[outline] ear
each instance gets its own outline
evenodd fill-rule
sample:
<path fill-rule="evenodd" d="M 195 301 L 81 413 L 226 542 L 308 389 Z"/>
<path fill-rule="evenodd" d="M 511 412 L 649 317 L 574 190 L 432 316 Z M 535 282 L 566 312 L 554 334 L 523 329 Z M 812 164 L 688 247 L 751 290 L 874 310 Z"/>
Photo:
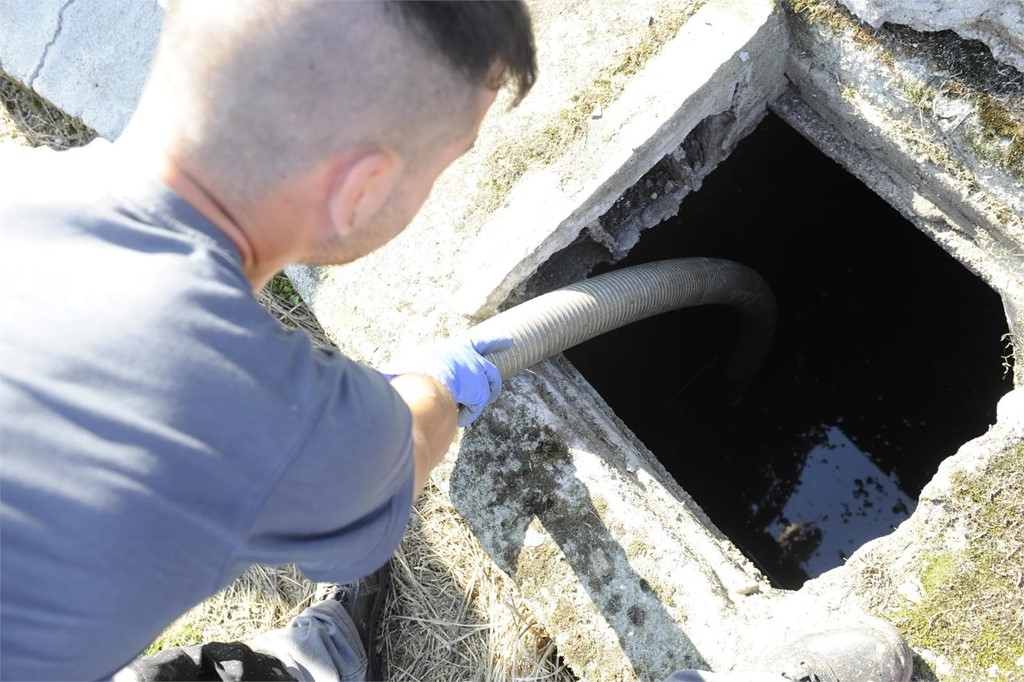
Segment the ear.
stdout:
<path fill-rule="evenodd" d="M 378 149 L 354 151 L 338 163 L 329 190 L 328 205 L 331 221 L 336 232 L 343 235 L 351 232 L 359 221 L 366 221 L 379 211 L 394 191 L 400 175 L 400 163 L 394 156 Z"/>

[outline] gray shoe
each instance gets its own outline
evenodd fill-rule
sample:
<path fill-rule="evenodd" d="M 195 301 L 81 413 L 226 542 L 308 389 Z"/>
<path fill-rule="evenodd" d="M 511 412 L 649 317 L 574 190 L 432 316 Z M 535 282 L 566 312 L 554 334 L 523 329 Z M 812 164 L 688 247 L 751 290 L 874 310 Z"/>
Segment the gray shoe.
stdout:
<path fill-rule="evenodd" d="M 372 574 L 352 583 L 343 584 L 329 583 L 321 584 L 316 591 L 318 600 L 330 598 L 340 602 L 353 621 L 367 656 L 367 680 L 371 682 L 382 680 L 379 656 L 377 652 L 377 639 L 380 633 L 382 615 L 390 583 L 390 563 L 383 566 Z"/>
<path fill-rule="evenodd" d="M 914 660 L 910 648 L 896 629 L 884 621 L 875 618 L 863 617 L 855 620 L 834 625 L 802 635 L 791 641 L 769 656 L 766 669 L 771 672 L 782 674 L 784 679 L 796 682 L 910 682 Z"/>

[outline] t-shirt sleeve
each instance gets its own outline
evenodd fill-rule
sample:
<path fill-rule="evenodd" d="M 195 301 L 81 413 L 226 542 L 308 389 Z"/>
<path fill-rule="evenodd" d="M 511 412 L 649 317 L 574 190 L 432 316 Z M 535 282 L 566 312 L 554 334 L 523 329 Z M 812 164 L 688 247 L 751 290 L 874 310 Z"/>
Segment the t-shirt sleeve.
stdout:
<path fill-rule="evenodd" d="M 368 574 L 386 562 L 405 534 L 413 498 L 414 463 L 412 453 L 411 416 L 408 408 L 382 375 L 331 350 L 313 348 L 298 380 L 312 409 L 305 431 L 250 529 L 239 559 L 246 563 L 295 563 L 311 580 L 347 582 Z"/>

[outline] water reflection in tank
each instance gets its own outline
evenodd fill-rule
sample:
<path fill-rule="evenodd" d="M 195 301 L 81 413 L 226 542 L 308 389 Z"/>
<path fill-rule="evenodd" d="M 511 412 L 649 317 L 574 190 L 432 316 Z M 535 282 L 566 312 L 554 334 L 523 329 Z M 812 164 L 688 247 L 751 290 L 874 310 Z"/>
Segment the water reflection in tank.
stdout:
<path fill-rule="evenodd" d="M 872 462 L 869 454 L 859 449 L 838 425 L 825 425 L 817 431 L 817 441 L 806 454 L 796 484 L 781 510 L 763 530 L 775 538 L 783 552 L 799 565 L 808 576 L 816 576 L 844 562 L 853 552 L 867 541 L 889 533 L 912 513 L 915 504 L 900 488 L 895 476 L 888 475 Z M 751 516 L 756 518 L 758 510 L 755 503 L 751 509 Z"/>

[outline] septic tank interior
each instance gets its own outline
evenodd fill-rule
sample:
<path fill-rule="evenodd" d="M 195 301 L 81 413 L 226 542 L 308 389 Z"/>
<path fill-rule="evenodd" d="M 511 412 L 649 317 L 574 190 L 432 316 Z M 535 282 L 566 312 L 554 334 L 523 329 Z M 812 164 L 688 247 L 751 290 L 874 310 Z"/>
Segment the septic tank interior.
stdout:
<path fill-rule="evenodd" d="M 778 322 L 772 348 L 742 400 L 734 406 L 717 395 L 721 368 L 733 342 L 733 310 L 720 306 L 689 308 L 625 326 L 566 351 L 565 355 L 710 517 L 777 586 L 792 589 L 842 563 L 864 542 L 889 533 L 913 511 L 918 494 L 942 461 L 965 442 L 982 434 L 995 419 L 996 400 L 1013 387 L 1002 357 L 1007 327 L 1000 297 L 864 185 L 775 116 L 769 115 L 705 181 L 701 190 L 684 198 L 677 216 L 643 233 L 638 244 L 615 268 L 674 257 L 705 256 L 731 259 L 752 267 L 768 280 L 778 302 Z M 657 199 L 668 171 L 662 163 L 639 183 L 645 194 Z"/>

